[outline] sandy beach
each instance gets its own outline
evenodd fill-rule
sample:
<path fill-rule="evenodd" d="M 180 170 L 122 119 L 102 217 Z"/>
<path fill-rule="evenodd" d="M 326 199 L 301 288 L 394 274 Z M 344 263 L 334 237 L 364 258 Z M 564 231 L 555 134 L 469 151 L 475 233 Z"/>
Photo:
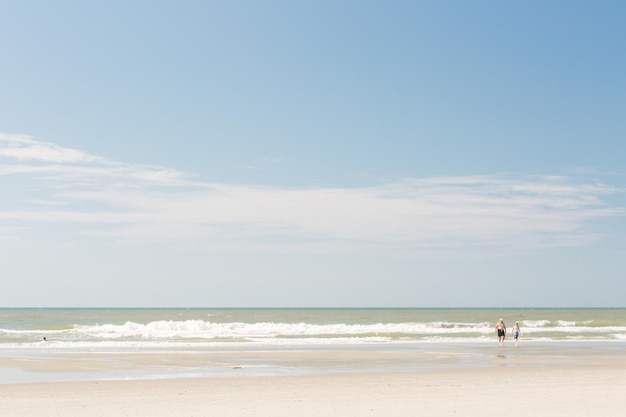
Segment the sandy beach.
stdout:
<path fill-rule="evenodd" d="M 538 354 L 516 355 L 519 349 L 490 349 L 498 355 L 483 363 L 453 364 L 449 358 L 440 358 L 437 365 L 430 364 L 407 372 L 391 372 L 388 365 L 376 371 L 332 370 L 312 375 L 246 376 L 245 370 L 236 366 L 228 368 L 231 376 L 99 381 L 0 384 L 0 417 L 19 416 L 190 416 L 268 417 L 317 416 L 430 416 L 481 416 L 504 413 L 519 416 L 604 416 L 622 416 L 626 407 L 626 355 L 621 348 L 597 351 L 581 348 L 563 355 L 544 356 L 536 360 Z M 333 352 L 323 359 L 346 360 L 345 356 L 357 355 L 358 363 L 378 362 L 395 354 L 369 350 Z M 78 354 L 72 362 L 83 367 L 103 363 L 100 358 Z M 183 355 L 159 355 L 157 362 L 163 365 L 185 360 Z M 412 357 L 408 352 L 399 352 L 393 361 L 424 360 L 424 352 Z M 310 356 L 291 352 L 298 360 L 315 362 L 325 355 L 319 351 Z M 56 359 L 38 363 L 53 373 L 59 363 Z M 130 363 L 145 367 L 146 355 L 137 355 Z M 273 352 L 260 355 L 267 360 L 282 353 Z M 195 356 L 195 361 L 207 360 L 206 356 Z M 3 366 L 10 366 L 5 357 Z M 223 352 L 217 356 L 228 356 Z"/>
<path fill-rule="evenodd" d="M 495 413 L 522 416 L 622 416 L 626 405 L 626 375 L 624 367 L 615 368 L 541 369 L 478 369 L 407 374 L 375 374 L 278 377 L 191 379 L 55 383 L 4 385 L 1 389 L 2 416 L 158 416 L 320 416 L 483 416 Z"/>

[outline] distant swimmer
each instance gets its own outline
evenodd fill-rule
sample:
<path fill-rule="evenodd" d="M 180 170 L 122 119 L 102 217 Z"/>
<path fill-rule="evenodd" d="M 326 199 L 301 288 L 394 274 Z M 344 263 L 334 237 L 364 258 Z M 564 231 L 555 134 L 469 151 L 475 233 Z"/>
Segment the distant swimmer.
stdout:
<path fill-rule="evenodd" d="M 43 339 L 43 341 L 47 341 L 47 337 L 44 336 Z"/>
<path fill-rule="evenodd" d="M 505 337 L 506 333 L 506 326 L 502 318 L 497 323 L 495 327 L 498 336 L 498 340 L 499 346 L 504 346 Z"/>
<path fill-rule="evenodd" d="M 515 343 L 515 346 L 519 345 L 518 344 L 518 339 L 521 332 L 519 325 L 519 321 L 518 323 L 517 321 L 513 327 L 512 331 Z"/>

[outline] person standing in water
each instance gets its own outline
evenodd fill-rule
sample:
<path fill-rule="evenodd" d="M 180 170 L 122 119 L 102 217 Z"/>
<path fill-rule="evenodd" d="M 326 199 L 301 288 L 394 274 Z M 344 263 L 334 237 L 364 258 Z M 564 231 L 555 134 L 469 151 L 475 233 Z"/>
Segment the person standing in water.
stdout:
<path fill-rule="evenodd" d="M 497 323 L 495 327 L 496 332 L 498 336 L 498 340 L 499 346 L 504 346 L 505 337 L 506 333 L 506 326 L 502 318 Z"/>
<path fill-rule="evenodd" d="M 513 335 L 516 347 L 518 344 L 518 339 L 521 332 L 520 330 L 519 323 L 520 322 L 516 322 L 512 330 Z"/>

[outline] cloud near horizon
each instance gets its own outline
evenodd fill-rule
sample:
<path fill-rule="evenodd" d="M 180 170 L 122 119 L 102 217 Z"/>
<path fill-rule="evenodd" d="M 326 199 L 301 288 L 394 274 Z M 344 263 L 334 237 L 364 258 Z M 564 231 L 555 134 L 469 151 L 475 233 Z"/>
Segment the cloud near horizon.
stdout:
<path fill-rule="evenodd" d="M 519 176 L 496 175 L 418 178 L 401 179 L 381 185 L 354 188 L 334 187 L 285 187 L 210 183 L 179 171 L 160 167 L 112 161 L 78 150 L 66 148 L 26 136 L 0 133 L 0 181 L 25 182 L 17 197 L 0 204 L 0 229 L 16 237 L 43 224 L 64 224 L 78 236 L 86 236 L 132 243 L 161 242 L 183 247 L 280 248 L 290 248 L 301 245 L 320 248 L 354 247 L 407 249 L 420 248 L 452 249 L 470 246 L 532 248 L 552 246 L 584 245 L 600 237 L 590 223 L 600 218 L 625 215 L 623 208 L 611 206 L 606 199 L 622 191 L 610 186 L 561 176 Z"/>

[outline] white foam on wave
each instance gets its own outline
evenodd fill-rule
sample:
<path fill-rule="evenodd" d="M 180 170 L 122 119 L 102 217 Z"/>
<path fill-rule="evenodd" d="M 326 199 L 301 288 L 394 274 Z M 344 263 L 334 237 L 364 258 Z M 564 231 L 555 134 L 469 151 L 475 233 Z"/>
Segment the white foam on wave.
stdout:
<path fill-rule="evenodd" d="M 493 323 L 450 322 L 446 321 L 434 322 L 383 323 L 361 324 L 333 323 L 328 324 L 265 322 L 252 323 L 236 322 L 214 322 L 202 320 L 162 320 L 149 322 L 145 324 L 128 321 L 122 324 L 105 324 L 82 326 L 56 330 L 20 330 L 0 329 L 1 346 L 12 342 L 24 344 L 41 341 L 44 336 L 59 343 L 92 343 L 96 346 L 100 343 L 126 344 L 130 347 L 134 343 L 165 345 L 172 342 L 178 346 L 185 342 L 203 344 L 247 342 L 276 344 L 283 343 L 316 343 L 335 344 L 345 342 L 351 343 L 356 341 L 360 343 L 410 341 L 431 342 L 447 341 L 453 343 L 457 341 L 470 342 L 491 340 L 494 333 Z M 602 338 L 611 339 L 626 338 L 626 327 L 620 326 L 603 327 L 575 326 L 576 322 L 559 321 L 557 326 L 546 320 L 522 321 L 522 336 L 529 337 L 562 340 L 572 337 L 595 339 Z"/>
<path fill-rule="evenodd" d="M 404 334 L 409 335 L 443 335 L 464 332 L 481 334 L 492 333 L 491 325 L 466 323 L 387 323 L 365 324 L 343 324 L 273 323 L 269 322 L 251 323 L 232 322 L 228 323 L 216 323 L 198 320 L 187 321 L 158 321 L 142 324 L 127 322 L 122 325 L 115 325 L 111 324 L 81 327 L 75 330 L 86 336 L 96 338 L 113 339 L 136 338 L 146 339 L 197 338 L 201 339 L 246 338 L 250 339 L 261 338 L 294 337 L 370 335 Z"/>
<path fill-rule="evenodd" d="M 524 320 L 520 323 L 523 327 L 532 328 L 536 328 L 545 327 L 549 326 L 551 322 L 548 320 Z"/>

